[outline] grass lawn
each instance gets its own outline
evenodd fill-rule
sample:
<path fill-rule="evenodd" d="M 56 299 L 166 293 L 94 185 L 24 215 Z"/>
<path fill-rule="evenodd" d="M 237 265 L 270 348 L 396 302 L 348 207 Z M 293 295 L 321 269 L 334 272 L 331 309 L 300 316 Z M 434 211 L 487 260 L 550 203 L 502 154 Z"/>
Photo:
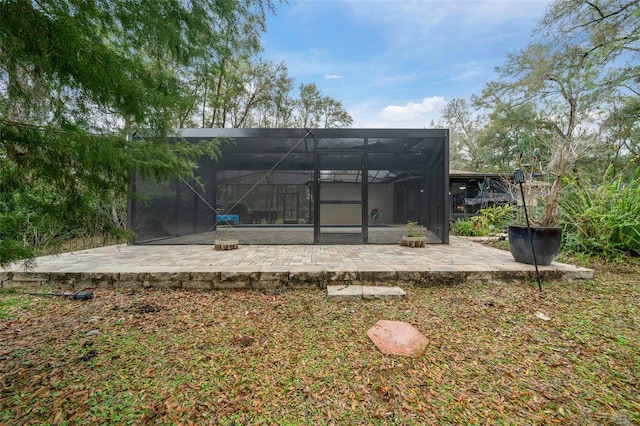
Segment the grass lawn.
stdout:
<path fill-rule="evenodd" d="M 323 291 L 291 291 L 276 295 L 253 292 L 96 292 L 96 299 L 87 302 L 0 292 L 0 424 L 276 424 L 280 425 L 439 424 L 640 424 L 640 262 L 636 258 L 622 265 L 595 265 L 596 280 L 573 283 L 545 283 L 542 296 L 534 283 L 513 286 L 480 284 L 408 290 L 405 301 L 328 302 Z M 378 319 L 408 321 L 430 340 L 426 352 L 416 359 L 382 355 L 365 334 Z M 549 321 L 536 317 L 537 311 L 549 316 Z"/>

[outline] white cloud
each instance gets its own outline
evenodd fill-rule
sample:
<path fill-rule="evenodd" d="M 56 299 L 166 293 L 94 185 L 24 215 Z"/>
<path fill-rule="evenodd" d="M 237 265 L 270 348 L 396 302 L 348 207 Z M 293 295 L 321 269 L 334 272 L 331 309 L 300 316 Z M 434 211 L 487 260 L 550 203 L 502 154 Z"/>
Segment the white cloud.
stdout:
<path fill-rule="evenodd" d="M 324 78 L 328 80 L 337 79 L 343 79 L 344 77 L 343 75 L 333 74 L 325 74 Z"/>
<path fill-rule="evenodd" d="M 381 112 L 381 117 L 391 122 L 407 124 L 410 123 L 422 127 L 427 126 L 430 119 L 441 111 L 445 104 L 444 98 L 440 96 L 432 96 L 434 97 L 425 98 L 419 103 L 409 102 L 403 106 L 394 105 L 390 105 L 384 108 Z"/>
<path fill-rule="evenodd" d="M 350 113 L 354 119 L 354 123 L 353 127 L 360 128 L 429 128 L 431 122 L 440 118 L 441 112 L 446 105 L 445 98 L 441 96 L 433 96 L 424 99 L 419 102 L 408 102 L 403 105 L 388 105 L 383 107 L 370 103 L 362 104 L 349 109 Z"/>

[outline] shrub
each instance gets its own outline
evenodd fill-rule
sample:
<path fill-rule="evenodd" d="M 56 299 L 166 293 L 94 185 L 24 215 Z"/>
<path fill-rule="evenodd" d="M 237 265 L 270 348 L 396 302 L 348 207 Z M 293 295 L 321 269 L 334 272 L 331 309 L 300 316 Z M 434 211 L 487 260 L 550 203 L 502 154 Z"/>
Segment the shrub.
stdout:
<path fill-rule="evenodd" d="M 480 210 L 480 215 L 485 219 L 490 230 L 494 232 L 506 232 L 508 225 L 514 221 L 518 209 L 516 205 L 506 204 L 502 205 L 496 205 Z"/>
<path fill-rule="evenodd" d="M 640 225 L 638 219 L 640 215 L 640 186 L 638 173 L 628 182 L 623 181 L 622 177 L 613 177 L 610 168 L 601 183 L 597 186 L 593 186 L 574 184 L 568 188 L 568 192 L 561 200 L 560 205 L 561 209 L 560 224 L 565 236 L 565 249 L 578 253 L 608 257 L 619 257 L 624 253 L 640 254 Z"/>
<path fill-rule="evenodd" d="M 471 218 L 465 219 L 459 219 L 454 223 L 453 228 L 454 233 L 458 235 L 465 236 L 485 236 L 489 234 L 489 226 L 485 218 L 481 216 L 476 216 Z"/>

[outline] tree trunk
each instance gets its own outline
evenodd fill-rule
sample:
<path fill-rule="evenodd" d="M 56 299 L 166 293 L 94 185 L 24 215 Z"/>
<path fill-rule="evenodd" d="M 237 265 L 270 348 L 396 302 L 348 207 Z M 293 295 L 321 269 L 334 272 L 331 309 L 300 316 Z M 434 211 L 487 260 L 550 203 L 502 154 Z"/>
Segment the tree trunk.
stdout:
<path fill-rule="evenodd" d="M 545 200 L 544 211 L 540 223 L 542 227 L 556 226 L 559 218 L 559 206 L 560 182 L 563 175 L 557 174 L 554 178 L 550 191 Z"/>

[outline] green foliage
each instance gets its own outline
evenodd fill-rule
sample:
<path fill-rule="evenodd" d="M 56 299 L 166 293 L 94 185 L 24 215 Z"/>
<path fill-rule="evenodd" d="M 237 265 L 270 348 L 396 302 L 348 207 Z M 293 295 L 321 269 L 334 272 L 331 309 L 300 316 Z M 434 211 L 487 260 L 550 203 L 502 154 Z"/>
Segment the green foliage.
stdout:
<path fill-rule="evenodd" d="M 610 168 L 600 184 L 596 186 L 575 183 L 567 189 L 567 194 L 561 200 L 561 215 L 560 224 L 563 228 L 565 248 L 571 251 L 584 254 L 615 258 L 627 253 L 640 254 L 640 189 L 640 174 L 636 172 L 632 180 L 626 180 L 622 176 L 614 177 Z"/>
<path fill-rule="evenodd" d="M 3 321 L 19 317 L 20 311 L 26 311 L 30 309 L 30 299 L 25 298 L 23 295 L 19 294 L 14 295 L 10 293 L 4 293 L 0 295 L 0 321 Z"/>
<path fill-rule="evenodd" d="M 297 90 L 285 64 L 256 58 L 259 51 L 258 46 L 244 40 L 234 49 L 225 51 L 224 55 L 217 64 L 200 66 L 197 72 L 186 77 L 191 95 L 187 101 L 180 104 L 177 114 L 176 125 L 180 127 L 198 126 L 223 128 L 228 127 L 238 128 L 247 127 L 269 128 L 280 127 L 319 127 L 330 128 L 349 127 L 353 121 L 340 102 L 330 97 L 322 95 L 315 84 L 301 84 Z"/>
<path fill-rule="evenodd" d="M 209 142 L 200 144 L 177 143 L 169 145 L 165 142 L 142 140 L 129 141 L 116 135 L 89 135 L 79 130 L 62 131 L 53 127 L 41 128 L 0 124 L 0 154 L 5 158 L 0 164 L 0 236 L 0 264 L 32 257 L 42 250 L 49 251 L 70 238 L 98 235 L 110 235 L 119 239 L 128 237 L 123 227 L 130 173 L 134 168 L 144 175 L 160 179 L 172 175 L 192 177 L 194 160 L 203 155 L 218 156 L 217 144 Z"/>
<path fill-rule="evenodd" d="M 639 2 L 632 0 L 581 2 L 570 0 L 556 0 L 549 8 L 537 31 L 537 36 L 521 51 L 508 55 L 506 63 L 498 69 L 499 80 L 486 85 L 482 95 L 483 106 L 491 111 L 492 127 L 486 134 L 488 141 L 499 146 L 526 144 L 534 144 L 528 151 L 537 146 L 545 152 L 543 162 L 537 169 L 553 178 L 544 199 L 544 209 L 539 225 L 553 226 L 558 223 L 558 205 L 561 194 L 563 178 L 571 174 L 577 165 L 589 167 L 593 173 L 603 172 L 601 165 L 617 162 L 619 167 L 637 148 L 630 134 L 638 120 L 633 103 L 627 103 L 624 98 L 633 92 L 632 98 L 637 98 L 638 70 L 637 64 L 640 21 Z M 527 168 L 530 158 L 525 158 L 521 168 Z M 516 131 L 522 137 L 512 138 Z"/>
<path fill-rule="evenodd" d="M 342 107 L 340 102 L 326 96 L 322 96 L 316 85 L 312 84 L 301 84 L 299 88 L 299 98 L 294 104 L 296 108 L 295 114 L 296 116 L 296 127 L 311 128 L 315 127 L 334 128 L 349 127 L 352 122 L 352 118 Z"/>
<path fill-rule="evenodd" d="M 472 236 L 474 232 L 474 222 L 470 219 L 458 219 L 453 223 L 452 230 L 456 235 L 467 236 Z"/>
<path fill-rule="evenodd" d="M 462 99 L 452 99 L 445 107 L 442 113 L 442 122 L 438 126 L 450 128 L 450 168 L 477 171 L 481 168 L 486 169 L 488 153 L 484 149 L 483 145 L 479 143 L 479 139 L 483 131 L 484 123 L 484 117 L 480 115 L 477 111 L 472 111 L 466 100 Z"/>
<path fill-rule="evenodd" d="M 505 232 L 509 224 L 513 222 L 518 209 L 513 205 L 495 205 L 480 210 L 479 215 L 469 218 L 459 219 L 454 222 L 452 229 L 457 235 L 468 236 L 485 236 L 492 233 Z"/>
<path fill-rule="evenodd" d="M 169 175 L 192 178 L 197 159 L 204 154 L 216 158 L 217 142 L 166 144 L 166 136 L 173 124 L 176 107 L 190 96 L 183 75 L 205 62 L 215 63 L 221 48 L 233 48 L 239 38 L 238 34 L 258 33 L 263 30 L 264 6 L 270 6 L 269 0 L 244 0 L 229 2 L 197 0 L 186 3 L 179 0 L 156 1 L 142 0 L 76 2 L 70 0 L 0 1 L 0 265 L 35 256 L 42 248 L 48 251 L 65 240 L 92 235 L 108 235 L 123 239 L 130 172 L 136 169 L 141 175 L 161 179 Z M 134 129 L 145 129 L 143 138 L 125 138 Z"/>
<path fill-rule="evenodd" d="M 632 96 L 624 96 L 619 100 L 611 113 L 605 122 L 604 130 L 611 133 L 611 139 L 617 143 L 609 145 L 602 155 L 599 163 L 617 165 L 620 169 L 628 164 L 630 159 L 634 159 L 635 165 L 640 157 L 640 97 L 634 95 Z M 628 166 L 624 168 L 627 173 L 631 170 Z M 593 167 L 595 164 L 587 164 L 587 167 Z"/>
<path fill-rule="evenodd" d="M 551 3 L 533 38 L 526 47 L 507 56 L 505 63 L 497 68 L 499 79 L 485 85 L 482 95 L 471 98 L 477 111 L 469 111 L 463 101 L 453 100 L 442 113 L 442 122 L 450 127 L 451 164 L 486 171 L 512 171 L 517 167 L 535 174 L 550 185 L 542 187 L 546 193 L 537 199 L 542 202 L 536 223 L 542 225 L 556 225 L 558 220 L 558 203 L 563 192 L 564 179 L 586 171 L 592 176 L 602 176 L 606 166 L 612 164 L 629 179 L 637 165 L 627 166 L 632 159 L 640 154 L 640 118 L 639 83 L 640 3 L 635 0 L 600 0 L 585 2 L 570 0 L 557 0 Z M 541 155 L 535 160 L 532 156 L 534 148 L 539 148 Z"/>
<path fill-rule="evenodd" d="M 480 210 L 480 215 L 486 222 L 489 228 L 494 232 L 505 232 L 507 229 L 509 224 L 513 223 L 514 220 L 518 211 L 518 207 L 516 205 L 508 204 L 496 205 Z"/>
<path fill-rule="evenodd" d="M 418 224 L 417 222 L 413 221 L 408 221 L 406 225 L 405 234 L 405 236 L 410 237 L 421 237 L 425 236 L 426 230 L 424 226 Z"/>
<path fill-rule="evenodd" d="M 272 0 L 195 0 L 187 2 L 180 0 L 97 0 L 89 2 L 70 0 L 0 0 L 0 265 L 53 250 L 66 240 L 96 235 L 120 239 L 125 237 L 126 209 L 131 171 L 160 180 L 170 176 L 193 178 L 197 160 L 201 155 L 218 156 L 217 142 L 166 144 L 166 137 L 174 127 L 199 123 L 213 127 L 291 125 L 294 101 L 289 97 L 293 85 L 284 65 L 253 59 L 260 51 L 260 37 L 264 29 L 265 13 L 272 8 Z M 323 97 L 321 118 L 327 126 L 348 125 L 352 120 L 337 101 Z M 273 117 L 277 121 L 269 123 L 255 117 Z M 137 132 L 138 136 L 129 141 L 125 136 Z"/>
<path fill-rule="evenodd" d="M 479 216 L 474 217 L 465 219 L 458 219 L 453 225 L 453 230 L 457 235 L 466 236 L 485 236 L 489 234 L 490 230 L 486 218 Z"/>
<path fill-rule="evenodd" d="M 92 107 L 103 108 L 107 114 L 117 114 L 134 123 L 143 123 L 157 127 L 166 123 L 171 112 L 170 105 L 185 96 L 180 79 L 175 74 L 176 69 L 191 67 L 204 60 L 214 60 L 223 40 L 233 40 L 234 32 L 228 32 L 224 37 L 218 31 L 223 22 L 230 26 L 237 25 L 245 17 L 262 16 L 262 2 L 250 0 L 227 2 L 196 0 L 187 4 L 179 0 L 156 1 L 150 0 L 127 0 L 115 2 L 104 0 L 78 3 L 70 0 L 45 0 L 36 2 L 13 0 L 0 3 L 0 66 L 6 79 L 9 118 L 46 118 L 77 120 L 79 112 L 94 119 Z"/>

